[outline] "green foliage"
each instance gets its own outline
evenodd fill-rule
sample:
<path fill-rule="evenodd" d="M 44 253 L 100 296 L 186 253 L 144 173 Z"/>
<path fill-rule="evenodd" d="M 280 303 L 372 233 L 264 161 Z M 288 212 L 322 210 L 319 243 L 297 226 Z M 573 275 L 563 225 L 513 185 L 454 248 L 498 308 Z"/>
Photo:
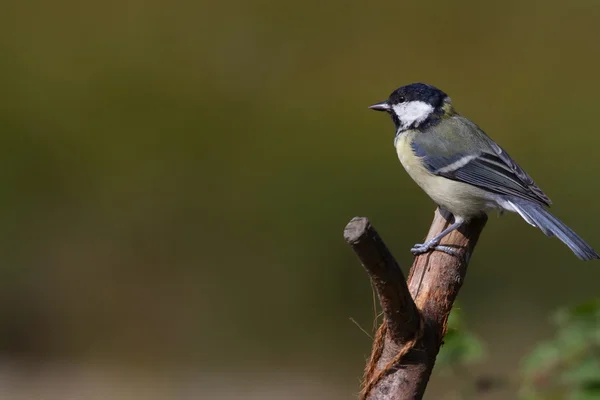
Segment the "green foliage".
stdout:
<path fill-rule="evenodd" d="M 600 400 L 600 300 L 592 300 L 569 308 L 561 308 L 553 315 L 552 322 L 558 328 L 552 338 L 538 344 L 523 360 L 519 377 L 508 377 L 508 381 L 513 381 L 518 378 L 521 388 L 519 398 L 523 400 Z M 444 344 L 437 359 L 437 365 L 444 370 L 461 375 L 463 379 L 471 382 L 460 389 L 460 398 L 470 398 L 477 395 L 478 382 L 482 377 L 469 375 L 466 367 L 482 360 L 485 354 L 482 342 L 467 329 L 463 313 L 459 308 L 455 308 L 451 314 L 448 323 L 448 331 L 444 339 Z M 504 379 L 499 381 L 508 382 Z"/>
<path fill-rule="evenodd" d="M 474 335 L 466 329 L 466 324 L 464 314 L 461 309 L 455 307 L 449 317 L 447 333 L 444 338 L 444 343 L 436 360 L 436 364 L 442 368 L 446 367 L 465 366 L 482 360 L 484 356 L 484 347 L 481 341 Z"/>
<path fill-rule="evenodd" d="M 573 307 L 560 309 L 554 316 L 553 321 L 557 328 L 557 332 L 553 338 L 538 345 L 523 361 L 522 371 L 523 379 L 522 398 L 528 400 L 554 399 L 557 395 L 568 400 L 577 400 L 600 399 L 600 300 L 594 300 Z"/>

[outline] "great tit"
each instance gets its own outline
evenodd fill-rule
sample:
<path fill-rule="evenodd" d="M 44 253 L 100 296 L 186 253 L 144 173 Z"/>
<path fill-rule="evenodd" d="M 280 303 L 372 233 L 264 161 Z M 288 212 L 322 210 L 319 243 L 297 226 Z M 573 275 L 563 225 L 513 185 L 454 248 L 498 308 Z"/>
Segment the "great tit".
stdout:
<path fill-rule="evenodd" d="M 394 143 L 400 161 L 409 175 L 441 208 L 453 214 L 454 222 L 437 236 L 422 244 L 417 244 L 410 250 L 415 255 L 434 250 L 455 254 L 453 249 L 440 245 L 441 239 L 471 219 L 494 209 L 516 212 L 528 223 L 540 229 L 549 237 L 556 236 L 564 243 L 582 260 L 599 259 L 598 253 L 573 231 L 544 208 L 551 204 L 550 200 L 534 182 L 530 176 L 498 145 L 475 124 L 455 111 L 450 98 L 444 92 L 433 86 L 421 83 L 415 83 L 396 89 L 385 101 L 372 105 L 370 109 L 387 112 L 394 122 L 396 131 Z"/>

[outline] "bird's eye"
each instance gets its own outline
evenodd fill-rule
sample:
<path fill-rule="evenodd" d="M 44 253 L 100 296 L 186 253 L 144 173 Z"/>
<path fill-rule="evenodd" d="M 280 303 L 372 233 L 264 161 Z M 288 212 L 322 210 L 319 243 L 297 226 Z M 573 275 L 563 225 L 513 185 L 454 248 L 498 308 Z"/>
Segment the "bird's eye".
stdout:
<path fill-rule="evenodd" d="M 406 100 L 404 96 L 400 96 L 398 99 L 398 102 L 401 103 L 405 102 Z"/>

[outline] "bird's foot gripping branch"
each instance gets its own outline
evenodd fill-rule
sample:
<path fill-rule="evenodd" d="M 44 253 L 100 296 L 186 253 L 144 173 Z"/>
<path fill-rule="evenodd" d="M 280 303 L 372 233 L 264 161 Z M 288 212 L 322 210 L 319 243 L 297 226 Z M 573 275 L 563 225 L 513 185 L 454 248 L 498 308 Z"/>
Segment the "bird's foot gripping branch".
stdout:
<path fill-rule="evenodd" d="M 486 217 L 472 220 L 444 237 L 440 245 L 456 250 L 455 256 L 437 250 L 416 256 L 407 280 L 385 244 L 366 217 L 356 217 L 349 222 L 344 231 L 344 238 L 356 253 L 375 287 L 384 315 L 384 319 L 375 336 L 371 356 L 366 367 L 361 392 L 361 399 L 399 399 L 403 400 L 422 399 L 446 330 L 446 325 L 453 303 L 464 280 L 468 261 L 486 221 Z M 433 238 L 454 223 L 437 210 L 427 238 Z"/>

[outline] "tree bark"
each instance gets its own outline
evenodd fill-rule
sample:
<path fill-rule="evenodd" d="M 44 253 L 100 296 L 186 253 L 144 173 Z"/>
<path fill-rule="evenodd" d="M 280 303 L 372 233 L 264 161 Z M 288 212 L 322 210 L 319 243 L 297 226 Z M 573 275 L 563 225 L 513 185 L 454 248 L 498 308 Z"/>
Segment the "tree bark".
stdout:
<path fill-rule="evenodd" d="M 422 399 L 446 330 L 446 324 L 454 301 L 465 278 L 468 263 L 487 217 L 474 220 L 446 236 L 440 244 L 457 249 L 457 257 L 438 251 L 433 251 L 415 257 L 407 283 L 397 263 L 367 218 L 356 217 L 349 222 L 344 232 L 345 239 L 358 256 L 373 283 L 383 310 L 384 319 L 376 334 L 370 359 L 366 367 L 360 397 L 364 400 L 405 400 Z M 437 209 L 426 240 L 430 239 L 452 223 L 452 217 Z"/>

